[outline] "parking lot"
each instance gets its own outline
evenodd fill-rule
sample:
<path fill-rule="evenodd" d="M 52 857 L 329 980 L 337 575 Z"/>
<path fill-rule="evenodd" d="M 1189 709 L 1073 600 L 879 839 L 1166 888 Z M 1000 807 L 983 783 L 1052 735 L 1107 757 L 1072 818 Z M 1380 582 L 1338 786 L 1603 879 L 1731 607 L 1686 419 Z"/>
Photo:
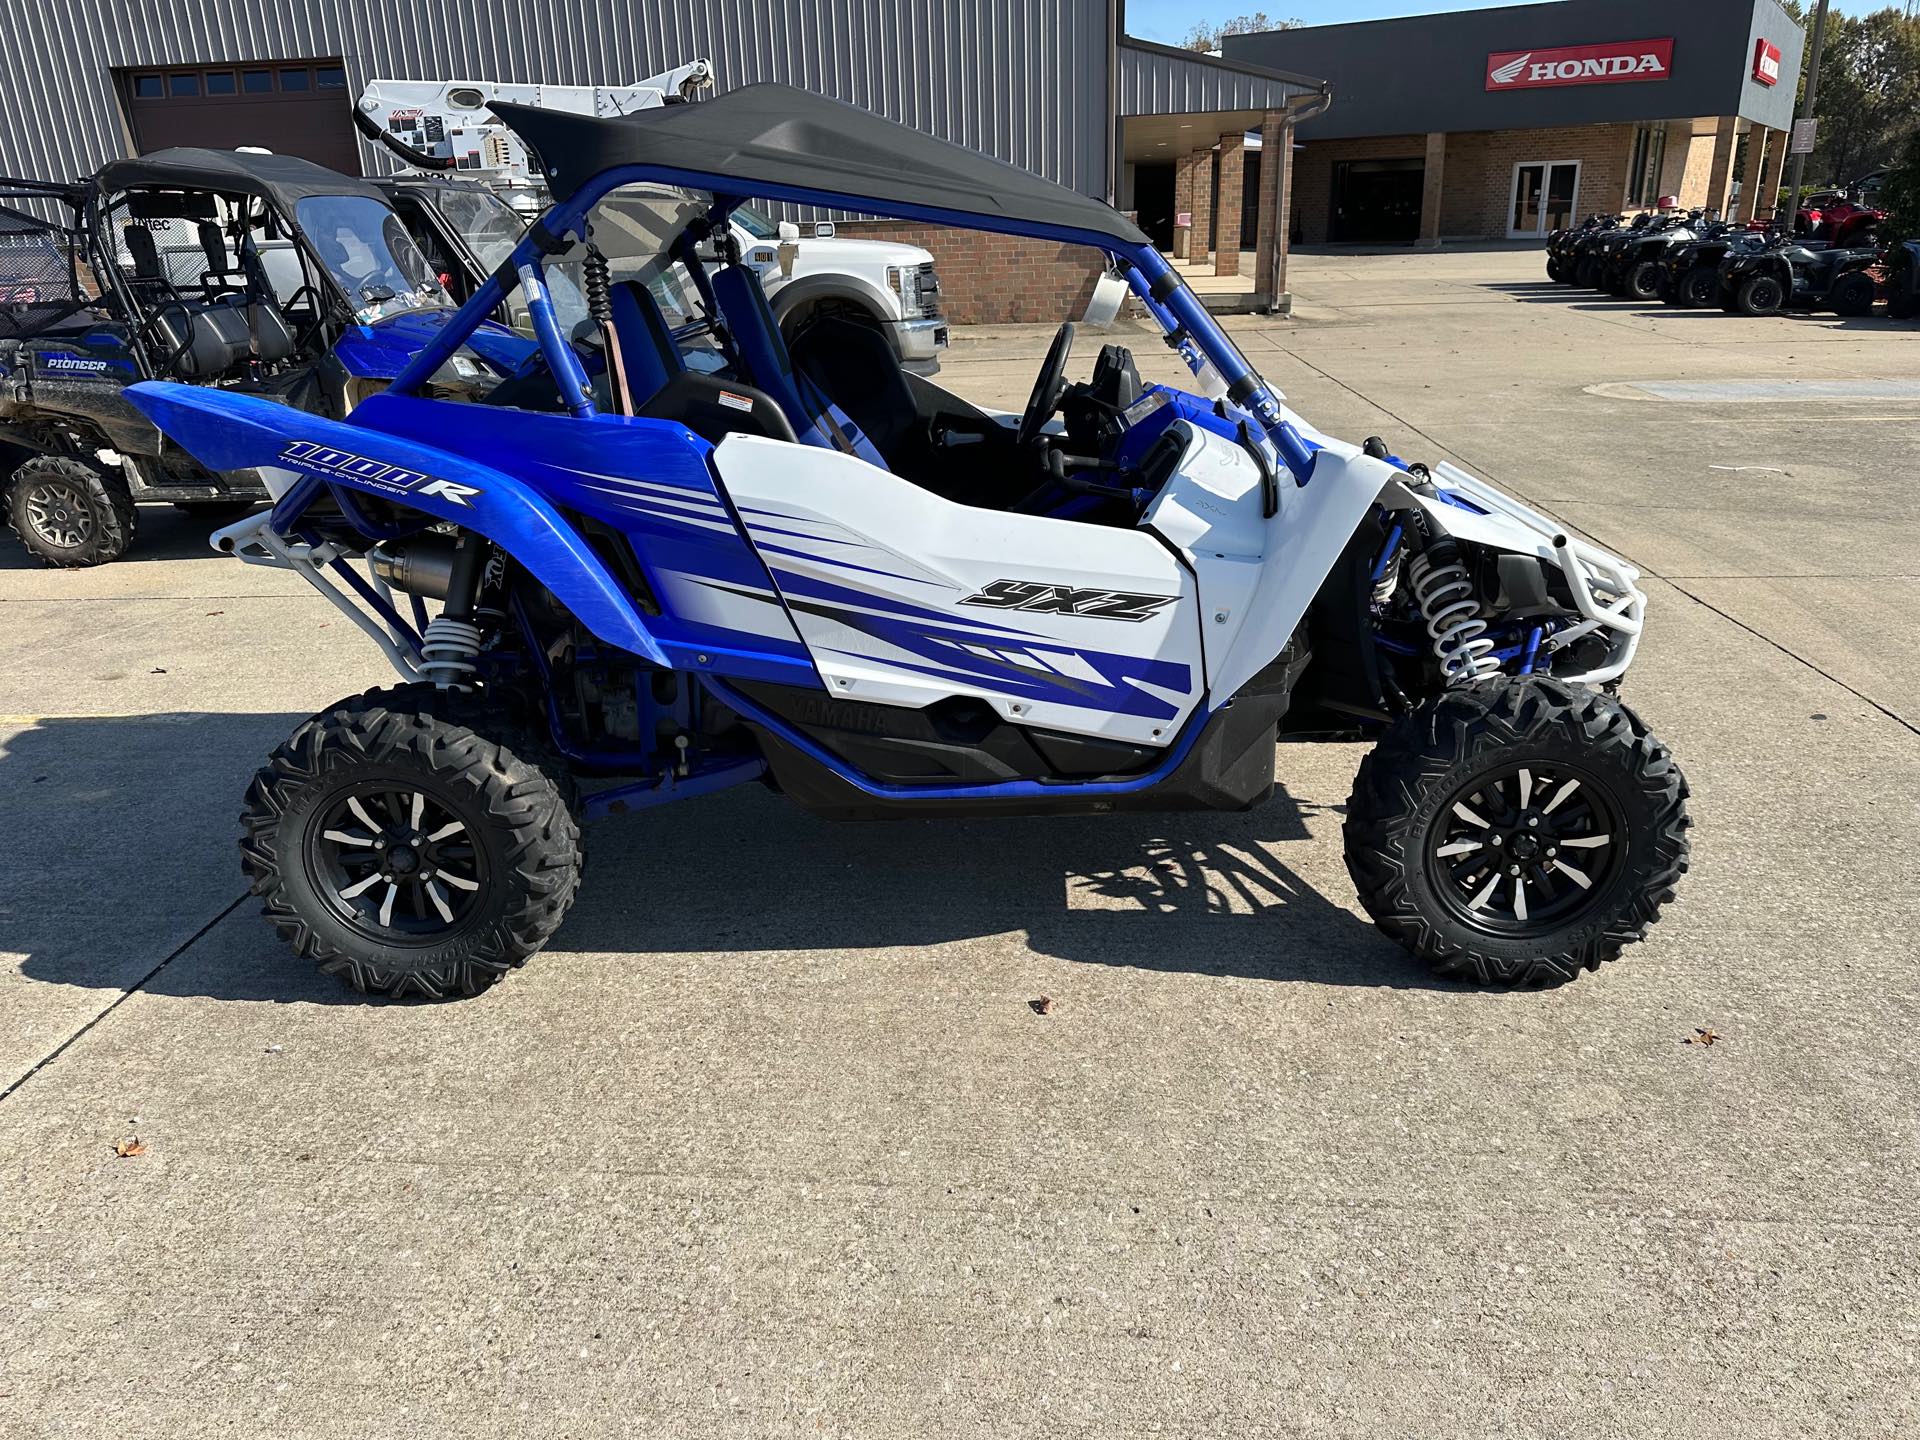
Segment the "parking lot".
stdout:
<path fill-rule="evenodd" d="M 1340 857 L 1340 820 L 1359 746 L 1282 745 L 1277 799 L 1250 815 L 832 826 L 754 787 L 596 828 L 583 896 L 547 953 L 476 1001 L 366 1006 L 286 954 L 243 896 L 233 832 L 246 777 L 304 715 L 385 678 L 377 652 L 296 578 L 215 558 L 183 516 L 147 510 L 132 556 L 93 572 L 30 569 L 9 542 L 0 569 L 0 1434 L 26 1436 L 681 1434 L 1889 1436 L 1914 1430 L 1920 1282 L 1920 945 L 1920 326 L 1828 317 L 1753 320 L 1632 305 L 1550 285 L 1533 251 L 1296 257 L 1296 318 L 1233 322 L 1246 354 L 1312 423 L 1415 459 L 1453 459 L 1625 555 L 1647 572 L 1651 632 L 1624 692 L 1680 757 L 1694 788 L 1694 870 L 1646 946 L 1559 992 L 1493 995 L 1431 981 L 1362 920 Z M 978 401 L 1020 403 L 1051 331 L 959 332 L 942 380 Z M 1140 335 L 1142 370 L 1172 380 L 1168 352 Z"/>

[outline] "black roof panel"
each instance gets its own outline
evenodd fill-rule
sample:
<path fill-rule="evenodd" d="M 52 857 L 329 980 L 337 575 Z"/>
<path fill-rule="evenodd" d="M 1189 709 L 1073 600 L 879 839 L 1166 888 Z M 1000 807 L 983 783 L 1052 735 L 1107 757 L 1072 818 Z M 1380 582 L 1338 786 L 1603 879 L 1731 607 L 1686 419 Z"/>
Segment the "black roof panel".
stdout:
<path fill-rule="evenodd" d="M 289 209 L 296 201 L 311 195 L 362 195 L 384 200 L 380 192 L 364 179 L 348 176 L 295 156 L 186 147 L 159 150 L 136 158 L 108 162 L 93 179 L 107 194 L 130 188 L 177 187 L 254 195 L 273 200 Z"/>
<path fill-rule="evenodd" d="M 1139 228 L 1110 206 L 1027 171 L 850 105 L 793 87 L 759 83 L 711 99 L 650 109 L 622 117 L 600 118 L 503 103 L 490 107 L 540 157 L 555 198 L 566 200 L 599 172 L 627 164 L 738 180 L 743 196 L 761 195 L 763 185 L 801 187 L 830 194 L 852 211 L 909 206 L 948 212 L 959 225 L 973 218 L 991 229 L 1022 221 L 1078 230 L 1128 245 L 1149 243 Z"/>

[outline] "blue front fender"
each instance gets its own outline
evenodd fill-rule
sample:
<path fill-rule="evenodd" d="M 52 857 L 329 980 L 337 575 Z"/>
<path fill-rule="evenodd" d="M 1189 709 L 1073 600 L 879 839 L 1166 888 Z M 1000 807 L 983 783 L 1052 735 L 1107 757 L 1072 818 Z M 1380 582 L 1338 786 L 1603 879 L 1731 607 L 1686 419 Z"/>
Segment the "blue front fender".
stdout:
<path fill-rule="evenodd" d="M 590 547 L 541 495 L 501 471 L 429 445 L 318 417 L 257 397 L 169 382 L 140 382 L 123 392 L 159 429 L 209 469 L 282 468 L 357 492 L 405 504 L 430 517 L 469 528 L 500 545 L 534 576 L 597 638 L 668 669 L 672 664 L 630 600 Z"/>

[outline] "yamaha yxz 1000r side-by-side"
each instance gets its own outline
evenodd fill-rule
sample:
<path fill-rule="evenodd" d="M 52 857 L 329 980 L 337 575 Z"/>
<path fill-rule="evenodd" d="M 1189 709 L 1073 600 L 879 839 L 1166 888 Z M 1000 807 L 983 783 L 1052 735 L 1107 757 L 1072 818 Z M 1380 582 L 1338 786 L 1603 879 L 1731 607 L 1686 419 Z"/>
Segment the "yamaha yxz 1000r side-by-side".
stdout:
<path fill-rule="evenodd" d="M 195 509 L 246 508 L 269 494 L 253 466 L 214 471 L 172 442 L 126 398 L 128 385 L 169 378 L 341 419 L 360 396 L 390 380 L 453 306 L 380 193 L 369 184 L 293 157 L 249 152 L 175 149 L 111 163 L 86 180 L 67 185 L 0 179 L 0 236 L 0 481 L 8 519 L 27 549 L 49 565 L 82 567 L 116 559 L 131 541 L 137 502 L 156 499 Z M 478 343 L 524 357 L 533 345 L 491 327 Z M 59 224 L 20 207 L 30 201 L 64 216 Z"/>
<path fill-rule="evenodd" d="M 1248 809 L 1271 796 L 1281 735 L 1371 732 L 1344 824 L 1348 868 L 1379 927 L 1438 971 L 1491 983 L 1553 983 L 1597 967 L 1643 936 L 1687 868 L 1686 787 L 1670 751 L 1610 692 L 1635 657 L 1647 602 L 1631 566 L 1466 472 L 1320 434 L 1288 409 L 1140 230 L 1109 206 L 970 151 L 802 90 L 755 85 L 714 100 L 610 119 L 495 106 L 540 158 L 556 199 L 489 279 L 387 387 L 337 422 L 244 394 L 156 382 L 133 387 L 135 404 L 210 469 L 258 468 L 276 491 L 273 509 L 216 533 L 218 548 L 307 577 L 384 651 L 403 683 L 343 700 L 304 722 L 257 774 L 245 801 L 242 861 L 270 921 L 297 952 L 366 991 L 435 996 L 478 991 L 543 947 L 575 900 L 584 820 L 761 781 L 814 813 L 848 819 Z M 991 413 L 910 372 L 872 329 L 827 316 L 785 343 L 727 219 L 749 197 L 1088 246 L 1105 258 L 1087 321 L 1109 320 L 1128 293 L 1194 374 L 1194 393 L 1144 381 L 1125 347 L 1102 345 L 1085 381 L 1067 379 L 1080 330 L 1060 327 L 1020 415 Z M 525 297 L 541 360 L 509 369 L 471 339 L 513 288 Z M 658 242 L 655 270 L 614 284 L 594 232 L 606 201 Z M 543 277 L 556 260 L 579 268 L 592 324 L 563 331 Z M 668 326 L 651 283 L 678 265 L 700 313 Z"/>

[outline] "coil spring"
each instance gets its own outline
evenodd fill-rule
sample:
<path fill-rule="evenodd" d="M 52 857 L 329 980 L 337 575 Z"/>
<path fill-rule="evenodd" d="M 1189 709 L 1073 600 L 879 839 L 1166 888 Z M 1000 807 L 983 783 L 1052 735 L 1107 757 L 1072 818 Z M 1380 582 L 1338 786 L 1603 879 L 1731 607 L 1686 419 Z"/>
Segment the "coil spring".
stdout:
<path fill-rule="evenodd" d="M 419 672 L 423 678 L 442 688 L 462 685 L 475 670 L 474 659 L 480 651 L 482 636 L 479 626 L 443 615 L 429 622 L 421 638 Z"/>
<path fill-rule="evenodd" d="M 1495 644 L 1485 636 L 1486 628 L 1469 574 L 1452 547 L 1435 545 L 1415 558 L 1407 569 L 1412 591 L 1424 619 L 1445 684 L 1455 685 L 1498 672 L 1501 664 L 1490 654 Z"/>
<path fill-rule="evenodd" d="M 597 246 L 588 245 L 583 263 L 583 286 L 589 314 L 596 323 L 604 325 L 611 323 L 612 314 L 610 297 L 611 283 L 609 263 Z"/>

